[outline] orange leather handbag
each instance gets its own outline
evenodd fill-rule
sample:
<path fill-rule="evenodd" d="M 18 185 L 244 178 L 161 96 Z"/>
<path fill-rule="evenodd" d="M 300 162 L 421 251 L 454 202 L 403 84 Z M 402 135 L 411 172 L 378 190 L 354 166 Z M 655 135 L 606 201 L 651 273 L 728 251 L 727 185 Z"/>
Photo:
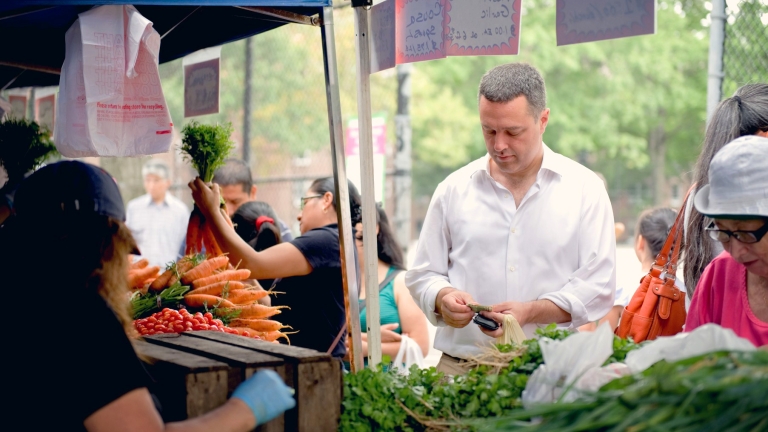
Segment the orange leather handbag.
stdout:
<path fill-rule="evenodd" d="M 686 320 L 685 297 L 686 293 L 677 288 L 675 284 L 677 264 L 683 239 L 683 226 L 684 214 L 688 195 L 681 208 L 662 248 L 648 274 L 644 276 L 638 288 L 627 306 L 625 307 L 615 334 L 622 338 L 632 337 L 635 342 L 655 339 L 659 336 L 669 336 L 681 332 Z"/>

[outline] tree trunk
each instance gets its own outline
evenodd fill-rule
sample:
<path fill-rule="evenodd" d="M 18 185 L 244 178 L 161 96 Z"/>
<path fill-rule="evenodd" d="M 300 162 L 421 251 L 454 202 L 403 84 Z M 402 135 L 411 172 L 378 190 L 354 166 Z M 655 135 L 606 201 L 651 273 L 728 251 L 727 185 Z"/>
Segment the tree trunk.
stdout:
<path fill-rule="evenodd" d="M 651 167 L 653 187 L 653 200 L 654 206 L 663 206 L 668 204 L 668 186 L 666 176 L 666 136 L 663 123 L 659 123 L 650 133 L 648 147 Z"/>

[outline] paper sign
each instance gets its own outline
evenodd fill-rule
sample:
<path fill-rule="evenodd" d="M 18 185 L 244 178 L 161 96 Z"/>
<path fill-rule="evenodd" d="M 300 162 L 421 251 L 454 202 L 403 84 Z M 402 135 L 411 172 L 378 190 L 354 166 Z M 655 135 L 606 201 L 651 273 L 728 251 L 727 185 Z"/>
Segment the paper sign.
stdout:
<path fill-rule="evenodd" d="M 36 99 L 35 110 L 35 119 L 39 125 L 47 127 L 51 134 L 53 133 L 55 122 L 55 93 L 48 96 Z"/>
<path fill-rule="evenodd" d="M 396 58 L 397 64 L 408 63 L 443 58 L 446 56 L 443 36 L 444 22 L 444 0 L 396 0 Z"/>
<path fill-rule="evenodd" d="M 8 99 L 11 105 L 11 110 L 10 117 L 18 119 L 22 119 L 26 118 L 27 106 L 27 96 L 9 95 Z"/>
<path fill-rule="evenodd" d="M 563 45 L 619 38 L 655 33 L 656 20 L 655 15 L 655 0 L 557 0 L 557 46 Z"/>
<path fill-rule="evenodd" d="M 185 117 L 190 117 L 208 114 L 214 114 L 219 112 L 220 79 L 220 47 L 201 50 L 183 58 L 184 75 Z"/>
<path fill-rule="evenodd" d="M 520 30 L 521 6 L 521 0 L 446 0 L 445 7 L 446 12 L 445 35 L 448 56 L 489 55 L 518 55 Z"/>
<path fill-rule="evenodd" d="M 388 0 L 373 6 L 370 13 L 370 37 L 371 73 L 391 68 L 396 66 L 396 58 L 395 40 L 396 34 L 395 25 L 396 21 L 395 16 L 395 0 Z"/>

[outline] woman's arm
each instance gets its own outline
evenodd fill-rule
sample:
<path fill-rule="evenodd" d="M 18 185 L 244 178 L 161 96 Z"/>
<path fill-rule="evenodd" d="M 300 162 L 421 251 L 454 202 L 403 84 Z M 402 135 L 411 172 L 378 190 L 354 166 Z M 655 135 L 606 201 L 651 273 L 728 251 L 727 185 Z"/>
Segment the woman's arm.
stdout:
<path fill-rule="evenodd" d="M 394 281 L 394 293 L 400 319 L 402 333 L 406 334 L 418 344 L 421 349 L 424 356 L 427 356 L 429 349 L 429 334 L 426 317 L 414 300 L 405 284 L 405 271 L 396 277 Z M 394 342 L 399 350 L 400 342 Z"/>
<path fill-rule="evenodd" d="M 129 392 L 93 413 L 85 420 L 84 425 L 89 432 L 103 432 L 144 431 L 149 432 L 172 431 L 182 431 L 189 432 L 214 430 L 231 432 L 252 430 L 256 426 L 256 421 L 252 412 L 244 402 L 235 398 L 230 399 L 222 406 L 201 416 L 181 422 L 164 424 L 152 401 L 150 394 L 146 388 L 140 388 Z"/>
<path fill-rule="evenodd" d="M 234 265 L 240 263 L 240 267 L 250 269 L 252 278 L 257 279 L 272 279 L 309 274 L 313 269 L 302 253 L 292 243 L 282 243 L 257 253 L 252 247 L 239 237 L 233 228 L 229 225 L 219 209 L 220 197 L 219 185 L 214 184 L 213 188 L 209 188 L 203 181 L 196 177 L 189 185 L 196 203 L 210 227 L 221 249 L 229 255 L 230 262 Z"/>

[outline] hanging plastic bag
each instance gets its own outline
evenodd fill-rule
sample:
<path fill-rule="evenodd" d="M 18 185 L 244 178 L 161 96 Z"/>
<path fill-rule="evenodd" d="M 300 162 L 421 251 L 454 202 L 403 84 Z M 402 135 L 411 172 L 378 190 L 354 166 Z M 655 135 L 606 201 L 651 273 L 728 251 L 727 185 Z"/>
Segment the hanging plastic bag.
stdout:
<path fill-rule="evenodd" d="M 393 366 L 397 368 L 398 372 L 403 375 L 409 375 L 411 366 L 415 365 L 419 368 L 424 368 L 424 358 L 421 349 L 416 341 L 405 335 L 401 335 L 401 341 L 400 348 L 393 362 Z"/>
<path fill-rule="evenodd" d="M 594 332 L 577 333 L 563 340 L 557 341 L 546 338 L 539 340 L 544 362 L 532 373 L 522 394 L 522 400 L 525 407 L 529 408 L 535 404 L 556 402 L 560 400 L 571 401 L 586 392 L 597 390 L 606 383 L 628 373 L 628 369 L 622 365 L 614 364 L 602 367 L 603 363 L 613 354 L 613 335 L 607 323 L 602 325 Z"/>
<path fill-rule="evenodd" d="M 149 22 L 131 5 L 107 5 L 94 8 L 81 14 L 65 35 L 66 54 L 61 73 L 54 141 L 61 154 L 67 157 L 102 156 L 134 156 L 168 152 L 172 139 L 172 123 L 160 83 L 158 65 L 160 45 L 160 37 Z"/>

